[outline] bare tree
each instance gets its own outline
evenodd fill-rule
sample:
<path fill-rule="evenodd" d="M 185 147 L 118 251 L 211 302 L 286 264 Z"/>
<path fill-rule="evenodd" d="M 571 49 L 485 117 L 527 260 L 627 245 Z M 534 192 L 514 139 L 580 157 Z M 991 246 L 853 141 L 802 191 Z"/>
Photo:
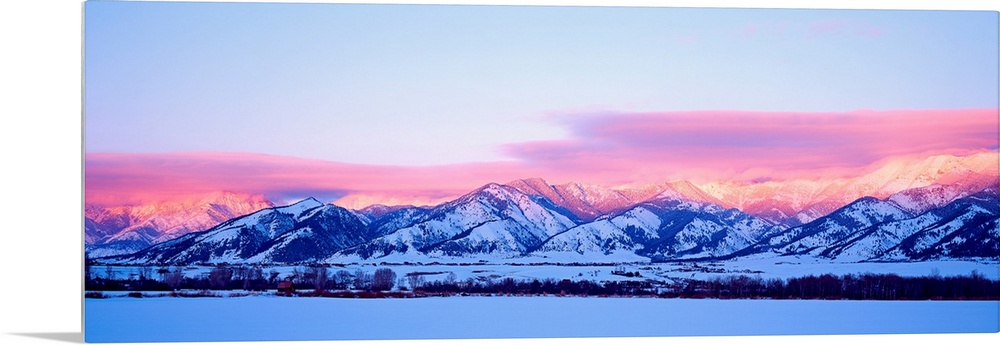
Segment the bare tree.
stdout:
<path fill-rule="evenodd" d="M 269 272 L 269 276 L 268 280 L 270 284 L 275 285 L 273 284 L 277 284 L 278 280 L 278 276 L 281 274 L 275 269 L 271 269 Z"/>
<path fill-rule="evenodd" d="M 333 280 L 334 288 L 339 290 L 343 290 L 347 289 L 349 284 L 350 284 L 352 279 L 352 275 L 348 271 L 344 270 L 338 270 L 334 275 Z"/>
<path fill-rule="evenodd" d="M 139 268 L 139 279 L 140 281 L 144 281 L 151 278 L 153 272 L 153 268 L 148 266 L 143 266 Z"/>
<path fill-rule="evenodd" d="M 173 290 L 178 290 L 183 282 L 184 275 L 180 267 L 176 267 L 173 271 L 168 271 L 163 274 L 163 280 L 166 285 Z"/>
<path fill-rule="evenodd" d="M 259 290 L 264 289 L 263 284 L 265 283 L 264 281 L 262 268 L 256 266 L 247 268 L 243 277 L 243 290 Z"/>
<path fill-rule="evenodd" d="M 243 281 L 247 279 L 249 272 L 249 268 L 244 266 L 235 266 L 230 269 L 232 272 L 231 280 L 236 281 Z"/>
<path fill-rule="evenodd" d="M 114 267 L 110 265 L 106 265 L 105 268 L 105 278 L 109 281 L 114 280 L 115 276 L 115 274 Z"/>
<path fill-rule="evenodd" d="M 233 271 L 228 268 L 223 266 L 219 266 L 212 269 L 209 273 L 209 284 L 212 289 L 225 289 L 227 285 L 231 280 L 233 275 Z"/>
<path fill-rule="evenodd" d="M 325 266 L 319 266 L 315 267 L 312 267 L 309 272 L 314 284 L 316 292 L 321 292 L 325 291 L 326 286 L 329 279 L 329 275 L 328 270 Z"/>
<path fill-rule="evenodd" d="M 409 286 L 411 290 L 417 290 L 421 288 L 425 284 L 425 280 L 423 276 L 419 274 L 414 274 L 412 273 L 405 276 L 407 280 Z"/>
<path fill-rule="evenodd" d="M 374 273 L 372 285 L 373 290 L 384 291 L 391 290 L 395 284 L 396 276 L 395 272 L 388 268 L 378 268 Z"/>
<path fill-rule="evenodd" d="M 295 284 L 300 286 L 303 282 L 304 274 L 300 269 L 299 267 L 295 267 L 288 278 L 287 279 L 291 281 Z"/>
<path fill-rule="evenodd" d="M 359 290 L 367 290 L 371 289 L 372 281 L 372 276 L 366 273 L 360 269 L 356 269 L 353 280 L 354 289 Z"/>

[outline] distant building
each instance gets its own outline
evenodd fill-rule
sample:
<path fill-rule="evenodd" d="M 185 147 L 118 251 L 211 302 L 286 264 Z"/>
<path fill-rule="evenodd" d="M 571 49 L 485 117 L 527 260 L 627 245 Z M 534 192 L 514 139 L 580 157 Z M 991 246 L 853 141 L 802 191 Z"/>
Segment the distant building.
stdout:
<path fill-rule="evenodd" d="M 284 281 L 278 283 L 277 290 L 277 295 L 292 296 L 295 292 L 295 288 L 294 284 L 290 281 Z"/>

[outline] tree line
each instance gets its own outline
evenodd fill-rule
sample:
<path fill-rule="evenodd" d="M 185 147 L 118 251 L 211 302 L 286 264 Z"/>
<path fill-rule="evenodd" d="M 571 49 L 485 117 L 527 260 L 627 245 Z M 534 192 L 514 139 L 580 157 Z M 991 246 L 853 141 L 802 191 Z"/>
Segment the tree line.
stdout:
<path fill-rule="evenodd" d="M 193 277 L 185 275 L 182 267 L 153 269 L 146 267 L 138 268 L 138 273 L 118 278 L 112 266 L 107 266 L 102 275 L 87 270 L 84 288 L 89 291 L 166 291 L 189 290 L 235 290 L 258 291 L 274 290 L 280 281 L 291 281 L 301 293 L 322 296 L 357 296 L 353 294 L 333 293 L 348 291 L 376 292 L 381 291 L 408 291 L 412 296 L 435 295 L 507 295 L 642 296 L 672 298 L 763 299 L 939 300 L 1000 300 L 1000 281 L 989 279 L 974 271 L 971 275 L 943 277 L 937 274 L 920 277 L 904 277 L 893 274 L 879 274 L 811 275 L 784 279 L 742 275 L 721 276 L 703 280 L 689 279 L 675 279 L 671 281 L 636 279 L 601 281 L 594 280 L 489 278 L 481 277 L 459 280 L 454 273 L 445 274 L 442 278 L 430 280 L 425 277 L 441 275 L 445 272 L 411 272 L 399 278 L 391 268 L 380 268 L 370 273 L 359 269 L 352 272 L 344 269 L 334 271 L 324 266 L 295 268 L 282 278 L 277 270 L 251 266 L 216 266 L 206 273 Z"/>
<path fill-rule="evenodd" d="M 700 298 L 758 298 L 781 299 L 837 299 L 860 300 L 1000 300 L 1000 281 L 988 279 L 974 270 L 971 275 L 943 277 L 938 275 L 918 277 L 904 277 L 893 274 L 855 274 L 835 275 L 829 274 L 804 276 L 785 279 L 752 277 L 743 275 L 719 277 L 704 281 L 689 280 L 679 292 L 674 293 L 677 297 Z"/>
<path fill-rule="evenodd" d="M 125 277 L 117 277 L 113 266 L 105 266 L 103 272 L 94 272 L 89 266 L 85 274 L 85 289 L 92 291 L 161 291 L 184 290 L 233 290 L 264 291 L 275 288 L 280 281 L 290 281 L 299 289 L 305 289 L 319 292 L 336 290 L 391 291 L 397 282 L 395 272 L 388 268 L 381 268 L 369 273 L 359 269 L 352 273 L 345 270 L 332 271 L 326 266 L 318 266 L 301 268 L 297 267 L 284 277 L 277 270 L 272 269 L 265 273 L 263 268 L 258 266 L 233 266 L 221 265 L 212 268 L 208 273 L 191 277 L 184 274 L 184 267 L 160 268 L 154 271 L 152 267 L 138 267 L 138 272 Z"/>

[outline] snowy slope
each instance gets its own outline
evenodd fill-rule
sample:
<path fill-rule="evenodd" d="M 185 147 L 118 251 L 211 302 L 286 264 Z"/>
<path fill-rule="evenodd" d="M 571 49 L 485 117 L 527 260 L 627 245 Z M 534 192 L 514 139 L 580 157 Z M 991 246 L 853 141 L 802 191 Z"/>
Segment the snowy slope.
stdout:
<path fill-rule="evenodd" d="M 733 209 L 724 209 L 714 204 L 692 200 L 685 194 L 672 189 L 666 189 L 657 196 L 634 207 L 614 215 L 605 216 L 593 222 L 581 225 L 551 238 L 533 254 L 549 257 L 558 257 L 559 253 L 570 252 L 586 256 L 590 261 L 600 261 L 599 256 L 617 256 L 624 252 L 630 252 L 640 256 L 663 260 L 686 258 L 713 257 L 729 254 L 750 245 L 762 234 L 766 233 L 773 225 Z"/>
<path fill-rule="evenodd" d="M 985 191 L 971 196 L 959 199 L 943 207 L 929 211 L 921 216 L 933 221 L 926 226 L 913 233 L 878 259 L 888 260 L 922 260 L 946 257 L 957 258 L 970 257 L 1000 258 L 1000 224 L 1000 200 L 995 191 Z"/>
<path fill-rule="evenodd" d="M 333 251 L 369 240 L 364 223 L 351 211 L 332 205 L 325 205 L 314 199 L 310 198 L 291 205 L 266 209 L 225 222 L 207 231 L 189 234 L 146 249 L 132 255 L 110 258 L 106 262 L 131 263 L 183 264 L 198 263 L 245 263 L 256 262 L 279 263 L 294 263 L 314 260 Z"/>
<path fill-rule="evenodd" d="M 887 222 L 855 232 L 840 240 L 827 246 L 820 252 L 819 256 L 830 258 L 843 262 L 859 262 L 881 257 L 906 238 L 938 221 L 939 217 L 929 213 L 913 218 Z"/>
<path fill-rule="evenodd" d="M 521 255 L 540 245 L 546 239 L 577 224 L 569 217 L 512 187 L 496 184 L 489 184 L 455 200 L 438 206 L 426 214 L 420 214 L 414 223 L 394 231 L 372 241 L 340 252 L 333 257 L 355 255 L 364 259 L 406 253 L 423 253 L 433 256 L 458 256 L 488 253 L 501 257 L 507 257 Z"/>
<path fill-rule="evenodd" d="M 757 241 L 760 236 L 771 232 L 774 226 L 767 222 L 733 209 L 726 209 L 714 204 L 687 201 L 674 197 L 663 196 L 648 203 L 659 208 L 656 212 L 663 222 L 657 230 L 659 237 L 647 243 L 638 253 L 659 260 L 665 260 L 685 258 L 706 258 L 724 256 L 749 246 Z"/>
<path fill-rule="evenodd" d="M 777 233 L 746 249 L 740 251 L 737 255 L 746 255 L 756 253 L 772 253 L 780 255 L 808 254 L 813 255 L 819 255 L 826 247 L 845 239 L 857 232 L 887 221 L 909 219 L 912 215 L 890 203 L 882 201 L 872 197 L 864 197 L 836 211 L 809 223 Z"/>
<path fill-rule="evenodd" d="M 658 190 L 650 190 L 643 193 L 638 192 L 626 193 L 601 186 L 572 183 L 560 185 L 551 185 L 539 178 L 531 178 L 512 181 L 505 184 L 527 195 L 543 197 L 554 205 L 564 209 L 570 213 L 577 219 L 583 221 L 591 221 L 609 212 L 630 206 L 651 196 L 656 194 Z"/>
<path fill-rule="evenodd" d="M 800 257 L 804 256 L 839 262 L 885 261 L 914 261 L 963 258 L 997 258 L 1000 254 L 1000 245 L 997 240 L 1000 235 L 1000 199 L 993 192 L 986 191 L 967 197 L 958 199 L 946 205 L 918 215 L 914 215 L 897 207 L 895 203 L 866 197 L 815 221 L 772 236 L 759 243 L 738 252 L 734 257 L 791 256 Z"/>
<path fill-rule="evenodd" d="M 1000 181 L 997 177 L 978 174 L 950 174 L 931 185 L 904 190 L 890 196 L 887 200 L 912 213 L 922 213 L 928 210 L 941 207 L 957 199 L 971 195 L 987 189 L 997 189 L 1000 185 Z"/>

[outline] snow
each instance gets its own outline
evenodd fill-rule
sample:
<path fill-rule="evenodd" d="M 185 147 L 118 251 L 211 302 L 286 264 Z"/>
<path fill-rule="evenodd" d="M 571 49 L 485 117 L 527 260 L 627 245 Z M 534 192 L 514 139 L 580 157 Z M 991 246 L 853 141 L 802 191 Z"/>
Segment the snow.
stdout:
<path fill-rule="evenodd" d="M 608 220 L 600 220 L 595 222 L 582 225 L 555 236 L 550 239 L 540 248 L 532 254 L 548 256 L 557 256 L 563 254 L 580 254 L 591 253 L 598 256 L 603 253 L 605 247 L 614 247 L 611 249 L 633 249 L 627 235 L 620 229 L 611 224 Z"/>
<path fill-rule="evenodd" d="M 578 252 L 556 251 L 531 253 L 528 257 L 506 260 L 507 262 L 518 263 L 535 263 L 558 262 L 573 262 L 589 264 L 596 263 L 605 263 L 609 264 L 622 263 L 647 263 L 651 260 L 647 257 L 635 254 L 632 250 L 612 250 L 606 253 L 600 251 Z"/>
<path fill-rule="evenodd" d="M 453 240 L 464 248 L 476 249 L 493 245 L 497 247 L 494 251 L 497 252 L 496 255 L 500 256 L 506 253 L 516 253 L 524 249 L 516 238 L 515 239 L 510 229 L 516 226 L 508 220 L 500 220 L 485 223 L 471 228 L 468 235 L 462 238 Z"/>
<path fill-rule="evenodd" d="M 115 298 L 86 300 L 84 333 L 86 342 L 329 340 L 386 339 L 608 337 L 728 335 L 847 334 L 998 332 L 998 301 L 828 301 L 806 300 L 718 300 L 570 297 L 440 297 L 409 299 L 350 299 L 247 296 L 224 298 Z"/>
<path fill-rule="evenodd" d="M 293 204 L 282 207 L 278 207 L 274 209 L 286 213 L 290 213 L 295 215 L 299 215 L 308 210 L 311 209 L 323 206 L 324 204 L 314 198 L 310 197 L 302 200 Z"/>
<path fill-rule="evenodd" d="M 698 185 L 701 190 L 725 203 L 757 216 L 763 215 L 759 211 L 773 208 L 793 210 L 800 223 L 806 223 L 845 205 L 858 198 L 868 196 L 883 198 L 902 192 L 894 196 L 893 201 L 909 211 L 922 211 L 982 188 L 990 180 L 974 176 L 997 177 L 997 156 L 994 150 L 963 157 L 945 155 L 929 157 L 919 160 L 900 160 L 889 162 L 866 174 L 848 179 L 831 179 L 772 181 L 760 183 L 716 182 Z M 933 184 L 950 185 L 946 188 L 936 188 Z M 767 205 L 763 209 L 749 208 L 758 205 Z"/>
<path fill-rule="evenodd" d="M 388 243 L 414 251 L 435 244 L 445 243 L 426 255 L 432 257 L 447 253 L 452 254 L 457 247 L 470 253 L 486 251 L 495 253 L 495 257 L 508 257 L 523 254 L 528 248 L 575 225 L 574 223 L 564 216 L 547 209 L 514 188 L 490 183 L 476 192 L 471 193 L 445 205 L 433 218 L 395 231 L 371 242 L 367 245 L 386 247 Z M 383 260 L 380 253 L 375 253 L 379 260 Z M 330 257 L 334 262 L 338 258 Z M 387 254 L 394 257 L 393 253 Z"/>
<path fill-rule="evenodd" d="M 641 205 L 626 212 L 620 216 L 612 218 L 610 222 L 619 229 L 623 229 L 631 225 L 646 232 L 646 236 L 650 238 L 656 238 L 658 235 L 655 230 L 659 228 L 662 223 L 661 219 L 657 215 Z"/>
<path fill-rule="evenodd" d="M 830 273 L 836 275 L 874 273 L 896 274 L 902 276 L 927 276 L 935 273 L 945 276 L 969 275 L 974 271 L 989 279 L 1000 280 L 1000 268 L 996 261 L 963 261 L 881 262 L 847 263 L 818 259 L 807 256 L 780 256 L 770 257 L 765 253 L 737 261 L 713 263 L 649 263 L 649 259 L 627 251 L 614 251 L 606 255 L 595 254 L 554 253 L 502 260 L 500 264 L 489 264 L 479 263 L 480 258 L 489 256 L 449 257 L 433 258 L 441 264 L 405 265 L 390 265 L 372 262 L 331 267 L 331 272 L 342 269 L 353 272 L 359 269 L 371 274 L 378 268 L 389 267 L 400 277 L 412 272 L 436 272 L 455 273 L 461 281 L 468 278 L 511 277 L 518 279 L 592 280 L 596 281 L 633 279 L 609 273 L 615 266 L 623 266 L 629 271 L 639 271 L 643 276 L 658 279 L 682 278 L 707 279 L 738 274 L 743 274 L 765 278 L 789 278 Z M 140 268 L 136 266 L 111 266 L 116 278 L 137 277 Z M 212 266 L 186 266 L 184 270 L 185 275 L 192 278 L 207 275 Z M 267 272 L 273 269 L 280 273 L 279 279 L 286 277 L 298 266 L 265 266 L 262 271 Z M 393 254 L 393 256 L 378 259 L 390 262 L 415 261 L 416 255 Z M 91 271 L 94 276 L 103 278 L 106 274 L 106 266 L 94 266 Z M 560 262 L 568 259 L 582 264 L 571 266 L 546 265 L 547 262 Z M 419 259 L 427 260 L 427 256 L 420 254 Z M 161 267 L 153 267 L 153 273 Z M 173 270 L 173 266 L 164 267 Z"/>
<path fill-rule="evenodd" d="M 554 337 L 613 337 L 710 335 L 850 334 L 873 333 L 998 332 L 999 301 L 876 301 L 736 300 L 570 297 L 462 297 L 403 299 L 284 298 L 271 295 L 185 298 L 163 297 L 130 298 L 85 299 L 85 340 L 92 342 L 304 340 Z M 463 264 L 391 265 L 370 263 L 331 267 L 329 272 L 361 270 L 369 274 L 387 266 L 400 277 L 419 272 L 429 281 L 442 280 L 453 274 L 456 280 L 544 279 L 609 281 L 684 278 L 705 279 L 740 274 L 766 278 L 785 278 L 824 274 L 894 273 L 904 276 L 956 276 L 977 272 L 990 279 L 1000 279 L 996 261 L 934 261 L 907 263 L 839 263 L 808 257 L 761 257 L 721 263 L 650 263 L 626 251 L 610 253 L 611 262 L 640 261 L 632 264 L 570 266 L 532 265 L 547 260 L 563 261 L 569 258 L 530 257 L 505 260 L 507 264 L 473 264 L 477 258 L 445 258 L 441 261 Z M 115 276 L 121 278 L 137 275 L 139 267 L 112 266 Z M 188 277 L 206 276 L 212 267 L 190 266 L 182 269 Z M 278 271 L 280 280 L 302 266 L 263 267 L 264 272 Z M 610 272 L 620 268 L 641 273 L 642 277 L 624 277 Z M 580 255 L 571 258 L 576 262 L 601 262 L 596 256 Z M 104 277 L 105 267 L 92 267 L 93 276 Z M 242 296 L 243 290 L 228 293 Z"/>
<path fill-rule="evenodd" d="M 230 228 L 220 229 L 217 231 L 209 232 L 204 235 L 200 236 L 199 242 L 226 242 L 231 241 L 239 237 L 240 233 L 245 228 L 239 227 L 232 227 Z"/>

